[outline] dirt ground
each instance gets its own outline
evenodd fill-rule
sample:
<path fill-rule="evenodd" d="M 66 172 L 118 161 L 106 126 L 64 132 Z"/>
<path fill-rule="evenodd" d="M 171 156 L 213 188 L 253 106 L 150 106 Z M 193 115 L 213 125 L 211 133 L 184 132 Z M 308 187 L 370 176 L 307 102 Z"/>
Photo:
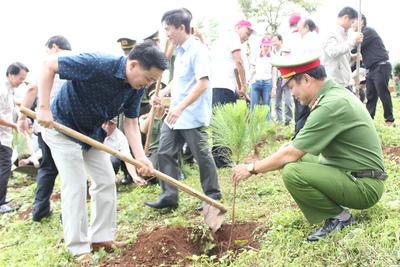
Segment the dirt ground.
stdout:
<path fill-rule="evenodd" d="M 157 228 L 150 232 L 139 233 L 136 242 L 111 260 L 101 263 L 101 267 L 110 266 L 132 267 L 135 266 L 185 266 L 193 262 L 193 256 L 207 255 L 210 256 L 215 255 L 219 258 L 225 255 L 228 250 L 231 228 L 231 224 L 223 224 L 220 229 L 213 233 L 207 231 L 203 233 L 201 229 L 186 228 L 179 226 L 169 226 Z M 245 250 L 260 248 L 260 243 L 254 236 L 260 236 L 268 231 L 267 226 L 254 222 L 248 222 L 246 223 L 236 223 L 233 230 L 231 250 L 236 255 Z"/>
<path fill-rule="evenodd" d="M 230 248 L 228 248 L 231 230 L 231 224 L 223 224 L 219 230 L 213 233 L 203 228 L 187 228 L 180 226 L 172 226 L 158 227 L 149 232 L 143 232 L 139 233 L 136 242 L 129 246 L 113 258 L 100 263 L 101 267 L 112 266 L 129 267 L 146 266 L 185 266 L 194 262 L 195 256 L 207 255 L 209 256 L 216 255 L 217 259 L 227 255 L 228 250 L 233 251 L 235 256 L 245 250 L 252 250 L 260 248 L 260 244 L 259 237 L 268 231 L 267 226 L 256 222 L 237 222 L 234 226 L 232 238 L 233 242 Z M 382 147 L 383 153 L 400 164 L 400 146 L 394 147 Z M 27 220 L 32 212 L 32 206 L 25 211 L 19 213 L 20 220 Z M 254 155 L 245 159 L 249 162 L 256 161 L 259 155 Z M 58 193 L 52 196 L 52 201 L 58 201 L 61 195 Z"/>
<path fill-rule="evenodd" d="M 382 150 L 384 155 L 388 155 L 390 159 L 395 161 L 398 164 L 400 164 L 400 146 L 388 147 L 382 146 Z"/>

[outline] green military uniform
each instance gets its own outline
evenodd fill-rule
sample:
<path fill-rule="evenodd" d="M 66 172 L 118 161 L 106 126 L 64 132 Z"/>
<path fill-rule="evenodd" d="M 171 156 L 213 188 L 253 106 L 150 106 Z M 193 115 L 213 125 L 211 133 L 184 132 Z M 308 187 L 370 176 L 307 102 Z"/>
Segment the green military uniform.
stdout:
<path fill-rule="evenodd" d="M 393 69 L 393 77 L 395 76 L 399 77 L 399 78 L 396 82 L 395 80 L 395 89 L 396 97 L 400 98 L 400 65 L 400 61 L 398 61 L 394 64 Z"/>
<path fill-rule="evenodd" d="M 344 207 L 356 209 L 366 209 L 377 203 L 383 194 L 384 185 L 381 180 L 373 178 L 355 178 L 349 173 L 376 170 L 384 172 L 383 157 L 380 141 L 369 113 L 358 99 L 350 92 L 332 80 L 328 80 L 310 103 L 311 112 L 303 128 L 292 143 L 293 146 L 307 153 L 304 157 L 297 162 L 287 164 L 283 171 L 283 178 L 285 185 L 309 222 L 314 223 L 336 216 L 341 213 Z"/>
<path fill-rule="evenodd" d="M 157 153 L 159 145 L 160 138 L 161 132 L 161 128 L 166 115 L 165 111 L 164 114 L 161 119 L 160 119 L 155 116 L 154 117 L 153 125 L 152 130 L 152 135 L 150 139 L 149 151 L 149 155 L 148 157 L 149 159 L 152 163 L 154 168 L 158 170 L 158 153 Z M 146 119 L 140 116 L 139 120 L 139 124 L 142 124 Z"/>

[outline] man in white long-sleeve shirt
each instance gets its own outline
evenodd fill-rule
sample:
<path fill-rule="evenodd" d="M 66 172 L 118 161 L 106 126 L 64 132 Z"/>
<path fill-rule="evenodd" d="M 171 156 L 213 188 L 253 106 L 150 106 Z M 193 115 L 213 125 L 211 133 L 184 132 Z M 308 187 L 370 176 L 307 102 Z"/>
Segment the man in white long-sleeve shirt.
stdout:
<path fill-rule="evenodd" d="M 105 145 L 127 155 L 131 155 L 127 138 L 122 131 L 117 128 L 118 118 L 117 116 L 111 120 L 103 123 L 102 128 L 108 133 L 104 141 Z M 123 172 L 125 176 L 121 179 L 122 184 L 130 184 L 133 182 L 140 186 L 147 184 L 148 183 L 137 175 L 135 166 L 132 165 L 121 160 L 113 155 L 110 155 L 110 158 L 115 174 L 117 174 L 120 168 Z"/>

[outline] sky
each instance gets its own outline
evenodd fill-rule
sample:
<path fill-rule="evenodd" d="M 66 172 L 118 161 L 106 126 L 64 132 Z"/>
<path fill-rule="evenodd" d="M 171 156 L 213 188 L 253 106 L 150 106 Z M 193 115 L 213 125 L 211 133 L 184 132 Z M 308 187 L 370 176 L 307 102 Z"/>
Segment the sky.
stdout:
<path fill-rule="evenodd" d="M 214 17 L 216 21 L 221 22 L 221 29 L 232 28 L 236 22 L 242 18 L 235 0 L 171 0 L 167 1 L 159 0 L 140 1 L 136 0 L 115 0 L 111 1 L 79 0 L 60 1 L 56 0 L 20 0 L 18 1 L 0 1 L 0 32 L 2 36 L 0 43 L 0 69 L 4 74 L 6 69 L 12 62 L 19 61 L 24 63 L 31 69 L 36 69 L 45 53 L 44 44 L 53 35 L 64 35 L 70 42 L 75 52 L 92 52 L 99 51 L 122 55 L 120 47 L 116 40 L 121 37 L 127 37 L 140 40 L 154 33 L 161 26 L 160 19 L 165 11 L 173 8 L 186 7 L 194 14 L 194 24 L 204 16 Z M 390 53 L 391 61 L 400 59 L 400 53 L 396 51 L 396 37 L 393 30 L 394 25 L 384 18 L 395 18 L 400 5 L 400 1 L 380 0 L 378 5 L 376 0 L 362 0 L 362 11 L 367 17 L 369 25 L 377 30 Z M 359 0 L 321 0 L 323 5 L 316 14 L 309 16 L 314 19 L 321 29 L 335 22 L 338 12 L 345 6 L 352 6 L 358 10 Z"/>

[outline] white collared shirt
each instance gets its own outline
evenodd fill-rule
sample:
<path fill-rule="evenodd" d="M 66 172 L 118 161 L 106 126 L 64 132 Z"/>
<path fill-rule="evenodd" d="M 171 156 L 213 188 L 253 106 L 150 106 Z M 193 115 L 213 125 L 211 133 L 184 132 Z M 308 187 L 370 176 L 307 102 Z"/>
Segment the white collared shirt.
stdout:
<path fill-rule="evenodd" d="M 7 78 L 4 84 L 0 88 L 0 117 L 4 119 L 5 120 L 12 122 L 13 121 L 12 117 L 14 106 L 14 94 L 15 90 L 9 82 Z M 7 146 L 11 148 L 13 136 L 11 127 L 0 125 L 0 141 L 2 145 Z"/>
<path fill-rule="evenodd" d="M 118 151 L 125 154 L 130 155 L 129 145 L 126 137 L 122 132 L 122 131 L 117 128 L 116 128 L 111 135 L 106 137 L 104 141 L 104 143 L 105 145 Z"/>

